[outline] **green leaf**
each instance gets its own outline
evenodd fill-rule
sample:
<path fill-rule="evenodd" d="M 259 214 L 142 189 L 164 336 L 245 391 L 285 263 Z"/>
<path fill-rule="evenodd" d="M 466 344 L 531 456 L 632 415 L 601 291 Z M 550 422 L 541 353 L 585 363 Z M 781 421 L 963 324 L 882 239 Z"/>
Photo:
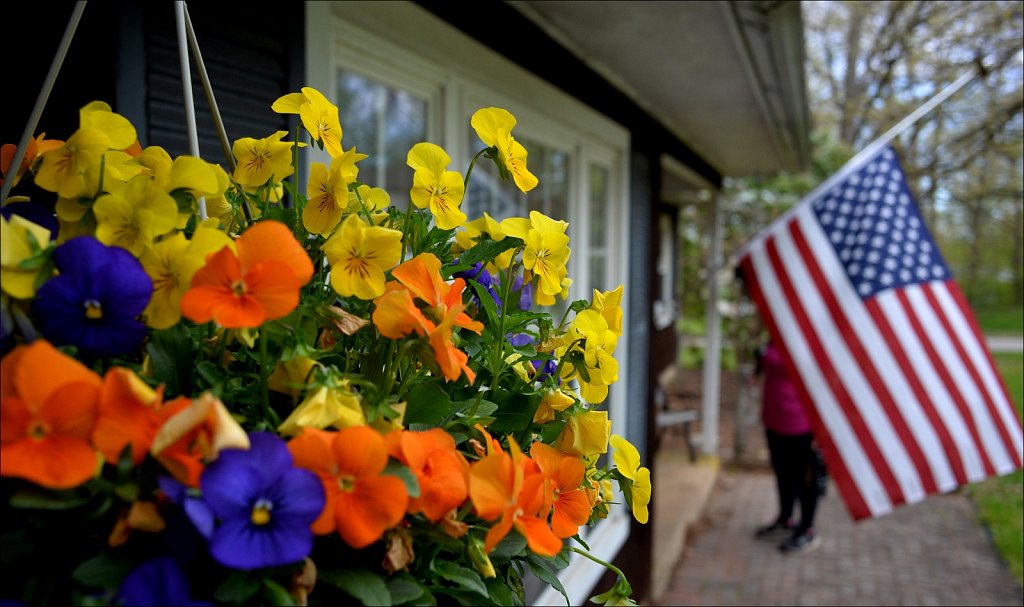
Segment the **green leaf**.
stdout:
<path fill-rule="evenodd" d="M 108 554 L 102 554 L 84 562 L 78 566 L 72 574 L 74 580 L 85 585 L 109 589 L 115 589 L 119 587 L 122 581 L 137 564 L 133 559 L 113 556 Z"/>
<path fill-rule="evenodd" d="M 489 555 L 492 560 L 499 559 L 507 559 L 521 555 L 526 548 L 527 544 L 527 539 L 517 532 L 512 531 L 501 540 Z"/>
<path fill-rule="evenodd" d="M 510 433 L 519 432 L 526 429 L 532 421 L 537 408 L 541 400 L 541 395 L 530 393 L 514 393 L 509 395 L 504 402 L 498 400 L 498 395 L 494 395 L 498 405 L 498 409 L 494 414 L 497 419 L 488 429 L 494 433 Z"/>
<path fill-rule="evenodd" d="M 586 551 L 590 552 L 590 548 L 588 544 L 577 534 L 577 535 L 572 536 L 572 539 L 579 543 Z"/>
<path fill-rule="evenodd" d="M 182 326 L 170 329 L 151 332 L 145 349 L 151 358 L 154 380 L 165 385 L 165 391 L 167 395 L 190 394 L 194 393 L 194 384 L 195 362 L 197 358 L 197 345 L 188 332 Z"/>
<path fill-rule="evenodd" d="M 28 487 L 19 490 L 11 497 L 10 504 L 12 508 L 44 510 L 65 510 L 80 507 L 90 502 L 93 496 L 78 490 L 60 491 L 50 491 L 35 487 Z"/>
<path fill-rule="evenodd" d="M 574 300 L 570 305 L 569 309 L 576 313 L 578 313 L 589 308 L 592 303 L 586 299 Z"/>
<path fill-rule="evenodd" d="M 448 416 L 452 409 L 452 402 L 446 393 L 435 383 L 425 383 L 415 387 L 408 393 L 405 419 L 406 425 L 421 424 L 431 427 L 436 427 Z"/>
<path fill-rule="evenodd" d="M 241 604 L 245 602 L 260 590 L 260 580 L 247 572 L 239 571 L 234 571 L 228 575 L 226 579 L 214 590 L 214 598 L 217 602 L 235 604 Z"/>
<path fill-rule="evenodd" d="M 271 605 L 278 606 L 289 606 L 297 604 L 295 598 L 283 587 L 275 581 L 268 579 L 264 579 L 262 583 L 263 584 L 264 594 L 269 601 Z"/>
<path fill-rule="evenodd" d="M 487 262 L 493 260 L 499 255 L 510 249 L 521 247 L 524 243 L 521 239 L 513 237 L 507 237 L 499 241 L 487 240 L 479 243 L 468 250 L 459 258 L 459 263 L 472 266 L 478 262 Z"/>
<path fill-rule="evenodd" d="M 458 585 L 463 589 L 478 593 L 485 597 L 489 596 L 488 590 L 478 573 L 470 569 L 449 561 L 440 561 L 436 560 L 431 563 L 431 568 L 443 578 Z"/>
<path fill-rule="evenodd" d="M 547 568 L 546 564 L 539 558 L 532 554 L 527 557 L 526 561 L 531 570 L 536 576 L 559 592 L 565 597 L 567 606 L 569 606 L 570 602 L 566 592 L 561 582 L 553 571 Z"/>
<path fill-rule="evenodd" d="M 484 580 L 490 596 L 498 605 L 512 605 L 516 603 L 515 593 L 500 579 L 496 577 Z"/>
<path fill-rule="evenodd" d="M 480 301 L 483 308 L 488 318 L 489 324 L 493 326 L 498 324 L 498 311 L 495 303 L 489 291 L 481 284 L 474 280 L 469 280 L 468 284 L 475 292 Z"/>
<path fill-rule="evenodd" d="M 403 572 L 396 575 L 387 581 L 386 586 L 391 596 L 393 604 L 398 605 L 411 602 L 424 596 L 426 591 L 420 582 L 408 573 Z"/>
<path fill-rule="evenodd" d="M 365 605 L 373 605 L 388 606 L 392 605 L 392 599 L 383 578 L 366 570 L 358 569 L 348 569 L 337 571 L 323 571 L 318 574 L 318 579 L 339 588 Z"/>
<path fill-rule="evenodd" d="M 416 498 L 420 496 L 420 489 L 417 478 L 407 466 L 395 461 L 389 461 L 387 465 L 381 474 L 394 476 L 402 480 L 405 485 L 408 494 L 410 498 Z"/>

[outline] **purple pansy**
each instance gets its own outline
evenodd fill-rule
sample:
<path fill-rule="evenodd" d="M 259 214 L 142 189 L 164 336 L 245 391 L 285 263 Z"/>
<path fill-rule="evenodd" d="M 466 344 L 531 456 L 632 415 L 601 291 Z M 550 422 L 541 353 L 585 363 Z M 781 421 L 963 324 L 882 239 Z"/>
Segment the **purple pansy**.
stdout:
<path fill-rule="evenodd" d="M 118 601 L 124 605 L 143 606 L 189 606 L 210 605 L 209 602 L 190 600 L 190 584 L 187 576 L 174 559 L 168 556 L 162 556 L 148 560 L 131 571 L 122 582 L 118 595 Z"/>
<path fill-rule="evenodd" d="M 50 239 L 55 238 L 59 230 L 59 224 L 53 212 L 41 205 L 31 202 L 12 202 L 3 207 L 0 213 L 6 220 L 10 221 L 12 215 L 18 215 L 46 229 L 50 232 Z"/>
<path fill-rule="evenodd" d="M 38 289 L 34 309 L 42 334 L 55 345 L 73 345 L 86 355 L 109 356 L 131 352 L 139 346 L 146 334 L 146 326 L 138 319 L 152 297 L 153 283 L 137 259 L 124 249 L 105 245 L 92 237 L 84 236 L 71 239 L 55 249 L 53 256 L 59 275 L 51 279 Z"/>
<path fill-rule="evenodd" d="M 471 269 L 454 273 L 453 277 L 458 278 L 462 278 L 467 281 L 472 280 L 478 283 L 485 288 L 499 308 L 502 304 L 501 300 L 493 287 L 493 280 L 491 275 L 483 266 L 483 262 L 477 262 Z M 478 307 L 482 304 L 475 290 L 470 290 L 472 299 Z"/>
<path fill-rule="evenodd" d="M 312 472 L 294 467 L 291 455 L 283 441 L 271 432 L 250 433 L 251 448 L 247 450 L 225 449 L 203 472 L 200 482 L 204 500 L 219 523 L 209 538 L 211 555 L 220 563 L 231 568 L 246 570 L 283 565 L 300 561 L 310 553 L 313 543 L 313 534 L 310 527 L 323 510 L 325 499 L 322 483 Z"/>

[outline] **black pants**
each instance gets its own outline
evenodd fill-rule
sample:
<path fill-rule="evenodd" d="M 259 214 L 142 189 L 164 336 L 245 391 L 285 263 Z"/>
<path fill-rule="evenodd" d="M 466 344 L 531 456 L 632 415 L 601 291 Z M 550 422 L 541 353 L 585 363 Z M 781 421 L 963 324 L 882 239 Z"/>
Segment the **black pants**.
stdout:
<path fill-rule="evenodd" d="M 815 474 L 815 456 L 812 447 L 812 435 L 808 433 L 803 435 L 789 436 L 766 430 L 767 440 L 773 469 L 776 477 L 779 500 L 779 521 L 786 521 L 792 518 L 795 501 L 799 498 L 801 516 L 795 532 L 800 533 L 812 528 L 818 499 L 818 492 Z"/>

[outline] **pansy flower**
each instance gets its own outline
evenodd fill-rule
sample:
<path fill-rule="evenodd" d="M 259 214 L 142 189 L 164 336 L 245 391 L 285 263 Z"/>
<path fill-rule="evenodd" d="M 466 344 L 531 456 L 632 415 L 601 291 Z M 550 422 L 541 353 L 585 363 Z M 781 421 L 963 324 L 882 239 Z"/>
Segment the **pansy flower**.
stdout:
<path fill-rule="evenodd" d="M 553 556 L 561 550 L 562 542 L 552 531 L 546 521 L 551 504 L 545 502 L 544 487 L 546 478 L 533 460 L 524 456 L 514 439 L 509 438 L 509 454 L 494 446 L 494 442 L 485 431 L 489 454 L 471 466 L 469 490 L 471 499 L 478 516 L 487 521 L 497 521 L 485 536 L 485 550 L 490 551 L 515 527 L 526 539 L 531 551 L 544 556 Z"/>
<path fill-rule="evenodd" d="M 100 377 L 77 361 L 61 353 L 44 340 L 38 340 L 30 345 L 18 347 L 0 361 L 0 476 L 24 478 L 47 488 L 65 489 L 77 486 L 91 478 L 98 469 L 99 461 L 90 441 L 97 415 L 101 382 Z"/>
<path fill-rule="evenodd" d="M 367 424 L 359 396 L 351 390 L 347 381 L 341 380 L 330 386 L 322 385 L 307 392 L 305 399 L 299 404 L 278 428 L 278 432 L 286 436 L 293 436 L 301 434 L 303 428 L 308 427 L 322 429 L 332 426 L 338 429 Z"/>
<path fill-rule="evenodd" d="M 465 459 L 456 449 L 455 441 L 449 433 L 438 427 L 430 430 L 419 432 L 407 431 L 391 432 L 386 438 L 390 454 L 409 468 L 417 478 L 421 495 L 409 501 L 409 513 L 414 514 L 423 513 L 431 522 L 437 523 L 451 511 L 464 503 L 468 495 L 469 466 Z"/>
<path fill-rule="evenodd" d="M 392 339 L 398 339 L 414 331 L 421 336 L 427 337 L 443 374 L 450 381 L 457 380 L 463 372 L 471 384 L 475 378 L 475 373 L 468 365 L 468 356 L 455 347 L 452 338 L 455 327 L 462 327 L 478 333 L 483 330 L 483 324 L 466 316 L 462 296 L 466 281 L 457 277 L 450 286 L 440 276 L 440 260 L 432 254 L 423 253 L 395 268 L 391 274 L 401 283 L 374 301 L 376 305 L 372 318 L 382 335 Z M 426 305 L 425 312 L 421 312 L 415 305 L 410 294 L 414 295 Z"/>
<path fill-rule="evenodd" d="M 283 441 L 272 433 L 260 432 L 250 435 L 250 450 L 226 449 L 203 472 L 200 482 L 204 500 L 219 522 L 209 539 L 211 555 L 225 567 L 246 570 L 284 565 L 300 561 L 312 551 L 313 535 L 310 527 L 324 508 L 324 490 L 315 475 L 294 465 L 291 454 Z"/>
<path fill-rule="evenodd" d="M 206 256 L 227 246 L 234 247 L 233 241 L 222 231 L 216 228 L 217 219 L 209 219 L 198 226 L 190 241 L 180 232 L 163 239 L 143 252 L 139 259 L 154 285 L 153 298 L 144 313 L 145 322 L 154 329 L 166 329 L 178 323 L 181 318 L 181 299 L 191 286 L 192 279 L 197 270 L 204 265 Z"/>
<path fill-rule="evenodd" d="M 297 465 L 315 473 L 320 477 L 326 496 L 326 505 L 311 529 L 318 534 L 327 534 L 336 530 L 344 541 L 354 548 L 363 548 L 380 539 L 386 530 L 398 524 L 405 515 L 409 497 L 404 484 L 397 476 L 381 475 L 388 462 L 388 453 L 384 438 L 377 431 L 365 426 L 356 426 L 336 432 L 329 432 L 307 428 L 301 435 L 291 440 L 288 445 Z"/>
<path fill-rule="evenodd" d="M 104 377 L 100 395 L 99 419 L 93 432 L 92 441 L 108 463 L 116 465 L 124 446 L 131 445 L 132 462 L 137 465 L 142 462 L 150 448 L 159 429 L 170 417 L 190 405 L 191 401 L 188 397 L 180 397 L 164 404 L 162 390 L 153 390 L 129 369 L 116 367 L 109 370 Z"/>
<path fill-rule="evenodd" d="M 122 581 L 117 597 L 119 604 L 130 605 L 178 605 L 184 607 L 195 607 L 211 605 L 209 602 L 192 600 L 190 580 L 176 560 L 169 556 L 160 556 L 148 560 L 135 567 Z"/>
<path fill-rule="evenodd" d="M 55 345 L 75 345 L 85 354 L 97 356 L 111 356 L 134 351 L 146 336 L 146 327 L 138 318 L 151 300 L 153 285 L 138 260 L 123 248 L 104 245 L 94 238 L 84 236 L 71 239 L 55 249 L 53 256 L 59 274 L 39 288 L 34 304 L 34 312 L 43 335 Z"/>
<path fill-rule="evenodd" d="M 531 444 L 530 455 L 547 479 L 546 492 L 546 499 L 550 500 L 552 509 L 551 522 L 552 531 L 559 538 L 569 538 L 578 533 L 580 527 L 588 521 L 591 509 L 589 499 L 582 487 L 585 475 L 585 466 L 580 458 L 563 454 L 541 442 Z"/>
<path fill-rule="evenodd" d="M 525 244 L 522 257 L 524 267 L 539 278 L 540 293 L 552 297 L 562 293 L 567 271 L 566 266 L 570 257 L 569 238 L 565 233 L 568 226 L 567 222 L 554 220 L 537 211 L 531 211 L 529 220 L 522 218 L 511 218 L 504 220 L 501 224 L 505 234 L 521 238 Z"/>
<path fill-rule="evenodd" d="M 631 504 L 633 514 L 637 521 L 644 524 L 648 522 L 649 515 L 648 508 L 652 492 L 649 469 L 640 465 L 639 450 L 620 435 L 612 435 L 609 440 L 613 450 L 613 462 L 621 474 L 631 481 Z"/>
<path fill-rule="evenodd" d="M 344 220 L 341 226 L 322 247 L 331 266 L 330 282 L 335 291 L 342 296 L 355 296 L 361 299 L 373 299 L 385 292 L 385 272 L 393 267 L 400 261 L 402 252 L 402 232 L 393 229 L 366 225 L 361 218 L 354 214 Z"/>
<path fill-rule="evenodd" d="M 45 140 L 45 132 L 36 137 L 29 139 L 27 148 L 19 166 L 12 176 L 13 180 L 12 187 L 16 185 L 23 174 L 31 168 L 36 159 L 50 150 L 59 148 L 65 142 L 58 140 Z M 17 146 L 7 143 L 0 147 L 0 172 L 3 176 L 0 180 L 0 186 L 9 176 L 10 168 L 17 150 Z"/>
<path fill-rule="evenodd" d="M 150 452 L 176 480 L 191 487 L 196 487 L 206 464 L 216 459 L 223 449 L 249 449 L 249 438 L 221 401 L 207 391 L 184 407 L 175 407 L 175 412 L 159 428 L 150 445 Z"/>
<path fill-rule="evenodd" d="M 342 136 L 338 107 L 331 103 L 322 93 L 311 87 L 303 87 L 300 93 L 290 93 L 279 98 L 271 106 L 272 110 L 278 113 L 295 114 L 299 115 L 303 125 L 309 133 L 312 139 L 322 144 L 322 149 L 326 149 L 330 156 L 337 157 L 342 154 L 341 142 Z"/>
<path fill-rule="evenodd" d="M 410 201 L 418 208 L 429 208 L 439 229 L 450 230 L 463 224 L 466 220 L 466 216 L 460 209 L 465 190 L 463 178 L 458 172 L 446 170 L 452 159 L 441 147 L 431 143 L 423 142 L 414 145 L 407 154 L 407 165 L 414 170 L 413 185 L 410 194 Z"/>
<path fill-rule="evenodd" d="M 191 288 L 181 299 L 181 312 L 187 318 L 199 324 L 213 320 L 225 328 L 255 328 L 266 322 L 286 316 L 299 305 L 299 289 L 309 281 L 313 273 L 313 265 L 306 253 L 287 227 L 280 222 L 267 220 L 260 222 L 248 228 L 236 242 L 237 254 L 226 246 L 208 257 L 205 265 L 193 275 Z"/>
<path fill-rule="evenodd" d="M 50 241 L 51 231 L 20 215 L 11 215 L 10 220 L 0 215 L 0 288 L 5 293 L 17 299 L 28 299 L 35 295 L 37 282 L 46 278 L 40 274 L 47 268 L 47 264 L 29 262 L 38 256 L 46 249 Z M 28 206 L 29 202 L 8 205 L 4 210 L 14 206 Z"/>
<path fill-rule="evenodd" d="M 93 206 L 93 212 L 97 221 L 96 238 L 105 244 L 119 246 L 130 251 L 133 255 L 138 256 L 147 248 L 151 246 L 155 238 L 170 231 L 176 227 L 178 220 L 178 206 L 174 199 L 167 193 L 155 186 L 152 180 L 143 175 L 136 175 L 119 192 L 104 194 L 97 199 Z"/>
<path fill-rule="evenodd" d="M 556 447 L 565 453 L 582 457 L 590 457 L 607 452 L 611 426 L 607 411 L 597 411 L 589 410 L 570 416 L 562 432 L 556 442 Z"/>
<path fill-rule="evenodd" d="M 484 144 L 497 150 L 497 155 L 495 159 L 503 173 L 510 174 L 517 187 L 525 193 L 537 186 L 538 180 L 527 168 L 527 150 L 511 136 L 511 130 L 516 124 L 516 118 L 505 109 L 491 107 L 478 110 L 471 118 L 471 125 Z"/>
<path fill-rule="evenodd" d="M 233 177 L 237 183 L 247 188 L 258 188 L 273 178 L 275 182 L 279 182 L 293 173 L 292 160 L 292 152 L 293 142 L 281 141 L 288 133 L 284 131 L 278 131 L 264 139 L 242 138 L 234 142 L 232 152 L 237 162 Z"/>

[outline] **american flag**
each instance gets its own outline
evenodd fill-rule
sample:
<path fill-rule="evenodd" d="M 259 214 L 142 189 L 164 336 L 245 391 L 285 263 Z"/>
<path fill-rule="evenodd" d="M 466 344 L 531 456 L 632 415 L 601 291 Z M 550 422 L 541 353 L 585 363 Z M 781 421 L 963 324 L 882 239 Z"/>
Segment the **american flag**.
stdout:
<path fill-rule="evenodd" d="M 739 260 L 750 292 L 775 341 L 779 344 L 809 408 L 815 436 L 821 445 L 834 480 L 854 519 L 881 516 L 899 505 L 921 501 L 930 494 L 950 491 L 961 485 L 1021 468 L 1024 445 L 1020 420 L 966 300 L 923 221 L 894 152 L 888 146 L 820 187 L 746 245 Z"/>

